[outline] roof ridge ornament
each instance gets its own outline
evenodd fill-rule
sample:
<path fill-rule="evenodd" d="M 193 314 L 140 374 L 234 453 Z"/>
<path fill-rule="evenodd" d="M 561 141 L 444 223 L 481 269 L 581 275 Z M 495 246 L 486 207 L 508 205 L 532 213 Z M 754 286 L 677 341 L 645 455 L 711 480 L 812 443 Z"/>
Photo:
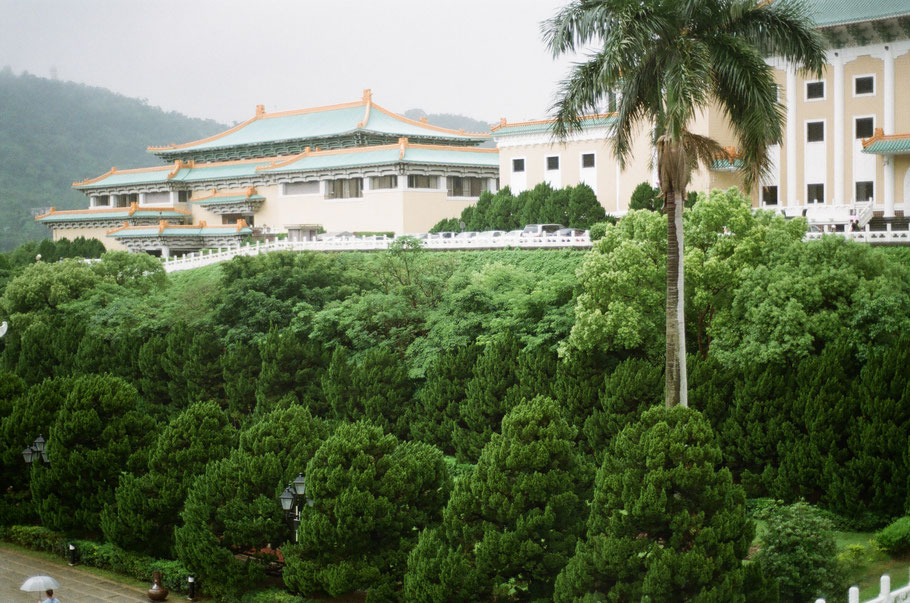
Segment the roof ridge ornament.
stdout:
<path fill-rule="evenodd" d="M 363 101 L 365 104 L 365 111 L 363 119 L 357 124 L 357 128 L 363 128 L 369 121 L 372 103 L 372 94 L 371 89 L 364 89 L 363 94 Z"/>
<path fill-rule="evenodd" d="M 258 117 L 265 115 L 265 108 L 263 104 L 260 104 L 256 105 L 256 111 L 255 115 Z"/>
<path fill-rule="evenodd" d="M 400 160 L 404 158 L 405 153 L 408 146 L 408 137 L 399 137 L 399 158 Z"/>

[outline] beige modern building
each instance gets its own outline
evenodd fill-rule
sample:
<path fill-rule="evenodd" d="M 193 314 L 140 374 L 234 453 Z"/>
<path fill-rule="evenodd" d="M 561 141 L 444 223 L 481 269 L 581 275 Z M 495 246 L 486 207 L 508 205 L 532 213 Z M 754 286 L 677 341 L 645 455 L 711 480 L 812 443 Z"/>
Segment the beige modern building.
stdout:
<path fill-rule="evenodd" d="M 404 118 L 373 103 L 369 89 L 360 101 L 333 106 L 267 114 L 260 105 L 255 117 L 211 138 L 183 144 L 148 148 L 168 164 L 129 170 L 112 169 L 103 175 L 73 184 L 90 198 L 87 210 L 51 211 L 36 218 L 53 229 L 54 239 L 84 236 L 101 239 L 108 248 L 138 250 L 165 255 L 205 248 L 232 246 L 256 232 L 285 233 L 304 224 L 330 231 L 409 232 L 426 231 L 441 219 L 458 216 L 463 209 L 475 202 L 483 191 L 496 190 L 499 167 L 497 150 L 477 148 L 490 134 L 468 134 Z"/>
<path fill-rule="evenodd" d="M 828 64 L 821 79 L 802 77 L 792 66 L 770 57 L 787 118 L 784 143 L 771 149 L 773 170 L 752 193 L 755 206 L 779 208 L 794 216 L 806 208 L 821 205 L 848 208 L 871 201 L 875 210 L 888 218 L 904 211 L 910 199 L 910 53 L 910 2 L 906 0 L 845 1 L 809 0 L 815 21 L 829 43 Z M 609 149 L 611 114 L 586 118 L 581 131 L 564 144 L 553 142 L 550 121 L 508 123 L 504 118 L 492 131 L 500 151 L 500 184 L 518 192 L 543 181 L 559 186 L 589 183 L 608 212 L 624 213 L 631 191 L 642 181 L 658 182 L 650 167 L 651 152 L 646 131 L 637 137 L 633 160 L 620 172 Z M 698 191 L 740 184 L 735 139 L 723 114 L 712 108 L 698 116 L 692 130 L 712 137 L 727 148 L 726 156 L 719 157 L 710 170 L 695 174 L 690 188 Z"/>

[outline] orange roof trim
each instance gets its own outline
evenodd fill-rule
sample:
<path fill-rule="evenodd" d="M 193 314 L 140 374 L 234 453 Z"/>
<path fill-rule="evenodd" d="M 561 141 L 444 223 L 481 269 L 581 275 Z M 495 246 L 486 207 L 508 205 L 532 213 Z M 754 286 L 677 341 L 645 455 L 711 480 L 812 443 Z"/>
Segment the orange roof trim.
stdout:
<path fill-rule="evenodd" d="M 115 167 L 113 167 L 107 172 L 99 176 L 92 178 L 87 178 L 81 181 L 74 181 L 72 186 L 74 187 L 88 185 L 104 179 L 114 174 L 125 174 L 163 171 L 172 169 L 172 166 L 168 165 L 143 168 L 136 168 L 123 170 L 119 170 Z"/>
<path fill-rule="evenodd" d="M 278 158 L 267 165 L 258 167 L 256 171 L 263 171 L 285 167 L 307 156 L 322 156 L 368 152 L 409 148 L 414 149 L 439 150 L 473 153 L 499 153 L 498 149 L 492 148 L 481 148 L 450 145 L 415 144 L 409 143 L 407 138 L 402 137 L 397 144 L 378 145 L 324 150 L 311 151 L 309 147 L 303 152 L 288 158 Z"/>
<path fill-rule="evenodd" d="M 463 130 L 456 130 L 433 125 L 425 122 L 410 119 L 390 111 L 374 103 L 373 108 L 397 120 L 402 122 L 445 133 L 467 136 L 482 137 L 490 137 L 491 133 L 467 133 Z"/>
<path fill-rule="evenodd" d="M 247 187 L 240 190 L 230 190 L 216 191 L 216 189 L 211 189 L 211 191 L 198 197 L 195 196 L 191 197 L 190 201 L 198 201 L 213 198 L 240 196 L 253 197 L 257 192 L 255 187 Z"/>
<path fill-rule="evenodd" d="M 118 213 L 127 210 L 130 216 L 137 211 L 141 211 L 147 209 L 150 211 L 169 211 L 186 215 L 191 215 L 190 211 L 178 208 L 175 206 L 155 206 L 152 208 L 140 208 L 138 202 L 131 202 L 129 208 L 119 207 L 106 207 L 70 210 L 62 210 L 58 211 L 53 207 L 46 213 L 35 217 L 38 219 L 53 215 L 66 215 L 83 214 L 102 215 L 106 213 Z"/>
<path fill-rule="evenodd" d="M 864 149 L 876 142 L 888 140 L 902 140 L 910 138 L 910 133 L 894 134 L 885 136 L 883 128 L 875 128 L 873 135 L 872 137 L 862 139 L 862 145 Z"/>
<path fill-rule="evenodd" d="M 533 125 L 541 125 L 551 123 L 555 123 L 556 119 L 554 118 L 511 123 L 507 122 L 506 118 L 502 117 L 499 123 L 491 126 L 491 131 L 496 131 L 504 127 L 528 126 Z M 599 119 L 614 117 L 618 114 L 615 112 L 609 112 L 611 113 L 593 114 L 585 115 L 580 117 L 580 120 Z"/>

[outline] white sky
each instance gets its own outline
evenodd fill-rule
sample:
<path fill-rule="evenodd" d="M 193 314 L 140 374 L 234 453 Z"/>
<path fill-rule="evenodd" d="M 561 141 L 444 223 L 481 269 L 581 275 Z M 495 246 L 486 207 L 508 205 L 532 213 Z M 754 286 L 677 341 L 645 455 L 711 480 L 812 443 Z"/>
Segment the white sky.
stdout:
<path fill-rule="evenodd" d="M 0 65 L 42 76 L 101 86 L 169 110 L 230 123 L 252 117 L 257 104 L 265 104 L 267 112 L 359 100 L 364 88 L 372 88 L 374 102 L 397 112 L 419 107 L 430 113 L 458 113 L 493 123 L 505 116 L 510 122 L 546 116 L 558 83 L 570 66 L 569 60 L 554 62 L 544 48 L 539 25 L 568 0 L 216 0 L 0 0 Z"/>

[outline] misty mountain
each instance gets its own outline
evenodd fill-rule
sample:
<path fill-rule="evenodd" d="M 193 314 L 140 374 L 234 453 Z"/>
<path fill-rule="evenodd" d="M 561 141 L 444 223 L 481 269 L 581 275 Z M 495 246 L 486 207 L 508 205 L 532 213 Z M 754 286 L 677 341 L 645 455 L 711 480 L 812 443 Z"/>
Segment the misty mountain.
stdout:
<path fill-rule="evenodd" d="M 146 146 L 199 139 L 222 131 L 228 127 L 211 120 L 196 119 L 148 105 L 145 101 L 124 96 L 102 88 L 38 77 L 25 73 L 17 76 L 8 66 L 0 71 L 0 251 L 8 250 L 27 240 L 49 237 L 49 229 L 33 221 L 33 211 L 54 206 L 59 209 L 87 208 L 87 197 L 71 188 L 73 181 L 102 174 L 114 166 L 125 169 L 160 164 L 161 160 L 146 151 Z"/>
<path fill-rule="evenodd" d="M 476 133 L 490 133 L 490 129 L 492 122 L 485 122 L 461 115 L 444 113 L 438 114 L 428 114 L 422 109 L 416 108 L 405 111 L 402 115 L 410 119 L 419 120 L 423 117 L 426 117 L 429 124 L 441 127 L 457 130 L 463 129 L 465 132 Z M 495 147 L 495 143 L 490 140 L 478 146 L 489 148 Z"/>

